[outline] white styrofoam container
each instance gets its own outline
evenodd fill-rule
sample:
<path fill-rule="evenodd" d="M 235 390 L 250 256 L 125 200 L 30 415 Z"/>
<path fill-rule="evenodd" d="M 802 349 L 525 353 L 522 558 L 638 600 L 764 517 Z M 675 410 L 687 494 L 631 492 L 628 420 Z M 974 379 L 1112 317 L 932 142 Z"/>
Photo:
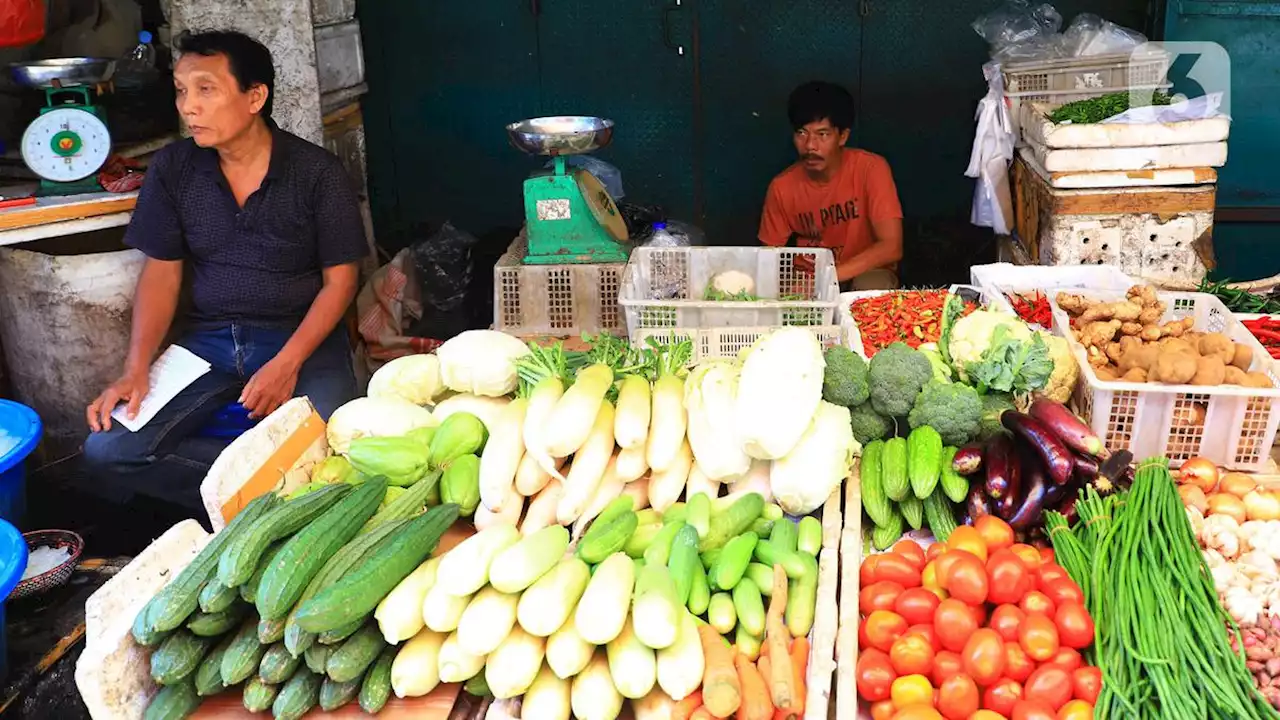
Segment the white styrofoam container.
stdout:
<path fill-rule="evenodd" d="M 856 300 L 875 297 L 902 290 L 881 290 L 852 291 L 841 293 L 839 297 L 838 317 L 844 340 L 846 346 L 865 358 L 869 359 L 863 344 L 860 330 L 851 313 L 851 304 Z M 974 300 L 985 306 L 989 305 L 982 296 L 981 289 L 974 285 L 952 285 L 947 290 L 952 293 L 960 293 L 967 298 Z M 1006 303 L 1000 304 L 998 299 L 996 304 L 991 305 L 992 309 L 1012 312 L 1012 308 Z"/>
<path fill-rule="evenodd" d="M 1023 138 L 1026 144 L 1042 167 L 1049 172 L 1116 171 L 1136 171 L 1166 168 L 1222 167 L 1227 159 L 1227 142 L 1194 143 L 1177 145 L 1133 147 L 1068 149 L 1057 149 L 1049 148 L 1028 138 Z"/>
<path fill-rule="evenodd" d="M 1137 282 L 1118 268 L 1108 265 L 1072 265 L 1056 266 L 1016 265 L 1009 263 L 997 263 L 970 267 L 971 285 L 980 289 L 983 304 L 1012 309 L 1012 305 L 1006 297 L 1007 293 L 1036 291 L 1048 292 L 1044 288 L 1126 291 Z"/>
<path fill-rule="evenodd" d="M 1140 147 L 1222 142 L 1228 139 L 1231 120 L 1226 116 L 1166 123 L 1104 123 L 1058 124 L 1048 120 L 1047 113 L 1063 103 L 1030 102 L 1021 104 L 1018 120 L 1023 137 L 1052 149 Z"/>
<path fill-rule="evenodd" d="M 1053 310 L 1054 332 L 1066 338 L 1081 367 L 1081 377 L 1074 395 L 1076 411 L 1111 450 L 1128 449 L 1139 459 L 1154 456 L 1165 456 L 1175 465 L 1198 455 L 1233 470 L 1258 471 L 1267 464 L 1280 420 L 1280 387 L 1256 388 L 1227 385 L 1213 387 L 1100 380 L 1089 364 L 1085 348 L 1077 342 L 1067 314 L 1056 303 L 1058 288 L 1046 289 Z M 1265 372 L 1274 383 L 1278 381 L 1266 350 L 1214 295 L 1201 293 L 1161 292 L 1158 297 L 1169 305 L 1162 322 L 1193 316 L 1196 330 L 1222 333 L 1233 341 L 1251 346 L 1255 355 L 1249 371 Z M 1092 291 L 1079 294 L 1105 302 L 1124 300 L 1125 291 Z"/>
<path fill-rule="evenodd" d="M 633 250 L 623 275 L 617 301 L 624 310 L 628 331 L 634 341 L 641 330 L 733 328 L 758 328 L 766 330 L 781 326 L 834 326 L 839 290 L 833 255 L 829 249 L 818 248 L 712 247 L 640 247 Z M 736 270 L 751 277 L 754 285 L 753 295 L 762 298 L 795 297 L 787 300 L 767 299 L 745 302 L 703 301 L 706 288 L 717 274 Z M 806 256 L 814 267 L 810 272 L 795 261 Z"/>
<path fill-rule="evenodd" d="M 750 347 L 757 340 L 775 328 L 757 327 L 736 327 L 698 328 L 640 329 L 631 336 L 632 343 L 642 343 L 648 336 L 665 340 L 673 338 L 682 339 L 687 338 L 693 341 L 693 352 L 691 364 L 710 359 L 734 359 L 743 350 Z M 845 335 L 844 328 L 838 325 L 806 326 L 816 336 L 824 349 L 843 344 Z"/>
<path fill-rule="evenodd" d="M 1050 173 L 1043 168 L 1032 149 L 1024 145 L 1016 148 L 1020 158 L 1053 188 L 1066 189 L 1094 189 L 1140 187 L 1160 187 L 1217 184 L 1217 173 L 1212 167 L 1182 168 L 1156 168 L 1141 170 L 1078 171 Z"/>

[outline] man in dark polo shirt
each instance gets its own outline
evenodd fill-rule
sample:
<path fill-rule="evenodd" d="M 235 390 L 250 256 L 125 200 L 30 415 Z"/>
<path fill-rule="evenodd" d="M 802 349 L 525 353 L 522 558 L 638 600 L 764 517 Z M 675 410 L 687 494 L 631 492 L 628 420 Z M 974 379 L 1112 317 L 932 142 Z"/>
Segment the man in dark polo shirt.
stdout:
<path fill-rule="evenodd" d="M 177 109 L 191 136 L 161 149 L 150 165 L 125 242 L 146 254 L 134 301 L 130 346 L 122 375 L 88 406 L 86 414 L 91 431 L 83 451 L 89 466 L 127 493 L 140 492 L 200 508 L 199 483 L 227 441 L 193 436 L 218 410 L 237 400 L 256 418 L 262 418 L 294 396 L 307 396 L 324 418 L 356 394 L 351 352 L 341 321 L 357 291 L 358 263 L 368 252 L 356 194 L 339 160 L 329 152 L 278 128 L 271 119 L 274 73 L 270 51 L 260 43 L 238 32 L 210 32 L 179 37 L 174 75 Z M 122 402 L 132 417 L 148 390 L 149 369 L 174 321 L 185 266 L 191 273 L 192 306 L 177 343 L 210 363 L 213 369 L 182 391 L 136 433 L 111 420 L 111 411 Z"/>

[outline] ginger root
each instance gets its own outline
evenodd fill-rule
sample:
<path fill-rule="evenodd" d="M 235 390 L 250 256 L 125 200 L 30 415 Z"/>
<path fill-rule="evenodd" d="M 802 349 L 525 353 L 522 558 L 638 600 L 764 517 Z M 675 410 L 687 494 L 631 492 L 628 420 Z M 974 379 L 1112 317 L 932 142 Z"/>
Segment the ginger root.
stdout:
<path fill-rule="evenodd" d="M 1153 306 L 1159 302 L 1154 288 L 1148 285 L 1133 285 L 1126 293 L 1126 297 L 1132 302 L 1144 307 Z"/>
<path fill-rule="evenodd" d="M 1055 298 L 1055 301 L 1059 307 L 1072 316 L 1077 316 L 1084 312 L 1092 304 L 1088 300 L 1081 295 L 1063 292 L 1059 292 Z"/>
<path fill-rule="evenodd" d="M 1210 386 L 1221 385 L 1225 378 L 1225 366 L 1220 358 L 1216 356 L 1210 355 L 1200 357 L 1196 362 L 1196 371 L 1189 383 L 1193 385 Z"/>
<path fill-rule="evenodd" d="M 1122 324 L 1120 320 L 1109 320 L 1105 321 L 1092 322 L 1083 326 L 1079 336 L 1081 344 L 1087 347 L 1103 347 L 1114 340 Z"/>
<path fill-rule="evenodd" d="M 1134 303 L 1125 301 L 1094 305 L 1088 308 L 1080 318 L 1082 322 L 1089 322 L 1109 320 L 1118 320 L 1122 322 L 1129 322 L 1136 321 L 1142 312 L 1142 307 Z"/>

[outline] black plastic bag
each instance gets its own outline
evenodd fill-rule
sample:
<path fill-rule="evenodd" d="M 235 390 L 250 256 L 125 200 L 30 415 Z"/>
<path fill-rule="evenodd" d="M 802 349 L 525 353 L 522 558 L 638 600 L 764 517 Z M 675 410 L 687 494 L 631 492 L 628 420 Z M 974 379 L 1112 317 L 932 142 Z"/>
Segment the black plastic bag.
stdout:
<path fill-rule="evenodd" d="M 476 237 L 445 222 L 440 229 L 426 239 L 412 245 L 410 251 L 417 273 L 423 308 L 422 317 L 409 331 L 409 335 L 444 340 L 470 328 L 469 314 L 466 310 L 466 301 L 473 274 L 472 252 L 478 241 Z"/>

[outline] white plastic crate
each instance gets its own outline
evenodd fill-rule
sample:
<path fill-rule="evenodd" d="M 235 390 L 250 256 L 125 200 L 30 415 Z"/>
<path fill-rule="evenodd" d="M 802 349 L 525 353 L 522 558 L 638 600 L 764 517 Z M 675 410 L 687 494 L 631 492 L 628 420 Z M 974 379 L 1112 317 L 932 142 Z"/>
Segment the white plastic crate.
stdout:
<path fill-rule="evenodd" d="M 1100 380 L 1089 365 L 1084 347 L 1076 341 L 1069 315 L 1056 304 L 1057 288 L 1047 289 L 1053 313 L 1056 334 L 1065 336 L 1082 369 L 1075 393 L 1076 410 L 1110 450 L 1128 449 L 1139 459 L 1152 456 L 1166 456 L 1175 465 L 1198 455 L 1230 469 L 1258 472 L 1267 464 L 1280 420 L 1280 388 L 1263 389 L 1230 385 L 1212 386 L 1175 385 Z M 1222 333 L 1235 342 L 1249 345 L 1255 353 L 1250 371 L 1264 372 L 1277 384 L 1277 378 L 1266 350 L 1214 295 L 1199 293 L 1161 292 L 1158 297 L 1169 305 L 1162 322 L 1193 316 L 1195 330 Z M 1107 302 L 1125 299 L 1125 291 L 1083 291 L 1067 288 L 1089 298 Z"/>
<path fill-rule="evenodd" d="M 1057 105 L 1133 89 L 1155 90 L 1170 88 L 1167 78 L 1170 60 L 1166 52 L 1156 51 L 1134 55 L 1123 53 L 1051 60 L 1008 63 L 1003 65 L 1005 95 L 1012 101 L 1014 117 L 1018 117 L 1019 105 L 1024 102 L 1045 102 Z"/>
<path fill-rule="evenodd" d="M 529 265 L 523 263 L 525 247 L 522 235 L 494 266 L 494 329 L 515 335 L 530 336 L 572 337 L 585 333 L 595 333 L 607 330 L 617 335 L 625 331 L 625 324 L 618 303 L 618 291 L 626 264 L 622 263 L 600 264 Z"/>
<path fill-rule="evenodd" d="M 633 334 L 631 340 L 635 343 L 643 343 L 646 338 L 653 337 L 665 340 L 672 338 L 689 339 L 693 341 L 693 354 L 691 364 L 710 359 L 735 359 L 742 350 L 748 348 L 757 340 L 774 329 L 759 327 L 725 328 L 702 329 L 682 328 L 656 329 L 642 329 Z M 842 344 L 844 333 L 840 326 L 827 325 L 807 327 L 818 339 L 824 349 Z"/>
<path fill-rule="evenodd" d="M 894 292 L 901 292 L 901 290 L 868 290 L 841 293 L 839 297 L 838 317 L 846 346 L 865 358 L 867 357 L 859 328 L 851 313 L 851 305 L 855 300 L 875 297 Z M 953 285 L 948 288 L 949 292 L 958 293 L 970 300 L 976 301 L 985 306 L 986 302 L 982 298 L 979 288 L 967 285 Z M 1007 306 L 999 309 L 1012 312 Z"/>
<path fill-rule="evenodd" d="M 618 301 L 624 311 L 628 330 L 633 341 L 643 330 L 754 328 L 761 332 L 780 326 L 834 326 L 839 290 L 832 251 L 821 248 L 707 247 L 652 248 L 642 247 L 634 249 L 622 280 Z M 745 302 L 703 300 L 706 289 L 716 275 L 728 271 L 740 271 L 754 280 L 754 296 L 767 299 Z M 812 259 L 813 270 L 803 270 L 796 261 L 801 255 Z"/>
<path fill-rule="evenodd" d="M 1009 263 L 995 263 L 970 267 L 971 285 L 980 290 L 983 304 L 1009 311 L 1014 309 L 1005 294 L 1038 290 L 1045 292 L 1045 288 L 1117 291 L 1124 292 L 1138 282 L 1116 267 L 1108 265 L 1070 265 L 1056 266 L 1016 265 Z"/>

